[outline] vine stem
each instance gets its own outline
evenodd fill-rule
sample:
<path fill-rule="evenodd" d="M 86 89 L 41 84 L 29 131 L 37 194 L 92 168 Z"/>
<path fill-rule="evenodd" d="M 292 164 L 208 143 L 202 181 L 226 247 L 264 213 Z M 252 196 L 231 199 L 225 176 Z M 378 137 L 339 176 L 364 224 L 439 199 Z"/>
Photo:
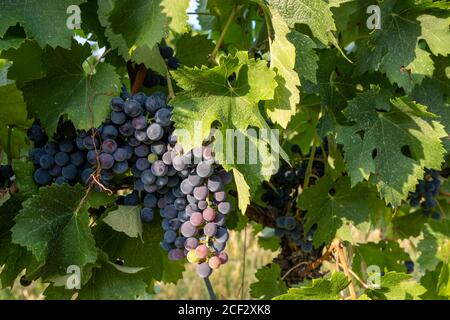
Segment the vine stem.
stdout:
<path fill-rule="evenodd" d="M 350 295 L 352 300 L 357 300 L 356 290 L 355 289 L 352 276 L 350 272 L 350 268 L 348 267 L 346 254 L 345 254 L 342 243 L 339 241 L 335 246 L 340 261 L 345 275 L 346 275 L 350 282 L 349 287 Z"/>
<path fill-rule="evenodd" d="M 208 293 L 210 297 L 210 300 L 217 300 L 217 297 L 214 291 L 211 283 L 209 277 L 205 277 L 204 280 Z"/>
<path fill-rule="evenodd" d="M 216 63 L 215 59 L 218 53 L 223 42 L 225 36 L 231 24 L 239 10 L 241 9 L 242 5 L 238 5 L 237 7 L 233 8 L 233 9 L 223 29 L 215 46 L 212 52 L 209 56 L 209 61 L 214 64 L 216 64 Z"/>
<path fill-rule="evenodd" d="M 173 87 L 172 81 L 171 78 L 170 73 L 168 70 L 166 76 L 168 88 L 168 98 L 169 100 L 175 97 L 175 93 Z"/>
<path fill-rule="evenodd" d="M 312 168 L 315 156 L 316 150 L 315 138 L 314 136 L 313 142 L 313 146 L 310 154 L 312 155 L 308 161 L 307 170 L 306 169 L 305 179 L 303 185 L 303 190 L 304 190 L 308 187 L 309 183 L 310 175 L 311 177 Z"/>
<path fill-rule="evenodd" d="M 369 287 L 353 270 L 349 269 L 348 268 L 349 273 L 360 283 L 363 288 L 368 289 Z M 344 268 L 343 264 L 339 263 L 339 266 L 342 268 Z"/>
<path fill-rule="evenodd" d="M 247 242 L 247 226 L 245 226 L 244 231 L 244 240 L 243 259 L 243 267 L 242 269 L 240 295 L 241 300 L 243 300 L 244 292 L 245 279 L 246 265 L 246 260 Z"/>
<path fill-rule="evenodd" d="M 336 245 L 336 244 L 340 243 L 338 239 L 335 239 L 331 244 L 324 254 L 318 259 L 308 264 L 307 262 L 302 262 L 296 265 L 290 269 L 282 276 L 281 280 L 283 280 L 293 271 L 299 267 L 305 264 L 307 264 L 308 265 L 306 269 L 303 273 L 306 273 L 310 271 L 315 269 L 321 265 L 323 261 L 329 260 L 330 255 L 332 254 L 335 249 Z"/>

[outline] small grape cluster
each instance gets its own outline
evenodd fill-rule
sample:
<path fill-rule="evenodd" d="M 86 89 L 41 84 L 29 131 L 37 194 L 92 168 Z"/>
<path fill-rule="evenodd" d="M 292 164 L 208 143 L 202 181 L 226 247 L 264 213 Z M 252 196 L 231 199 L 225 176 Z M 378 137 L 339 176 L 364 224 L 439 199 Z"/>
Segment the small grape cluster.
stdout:
<path fill-rule="evenodd" d="M 12 185 L 14 178 L 14 173 L 13 169 L 11 165 L 1 165 L 0 168 L 0 189 L 6 188 L 10 188 Z"/>
<path fill-rule="evenodd" d="M 170 259 L 178 260 L 186 256 L 189 262 L 197 264 L 197 272 L 200 277 L 205 278 L 209 276 L 213 269 L 217 269 L 228 261 L 228 257 L 224 250 L 229 237 L 225 217 L 231 210 L 231 204 L 226 199 L 225 185 L 231 182 L 231 175 L 222 169 L 219 165 L 215 164 L 215 160 L 210 147 L 196 148 L 184 155 L 186 165 L 181 167 L 177 164 L 177 169 L 187 170 L 189 175 L 181 181 L 179 189 L 186 199 L 187 204 L 182 212 L 172 219 L 167 207 L 162 213 L 163 217 L 163 228 L 165 232 L 162 247 L 168 251 Z M 182 209 L 182 206 L 174 209 Z"/>
<path fill-rule="evenodd" d="M 148 88 L 152 88 L 158 86 L 167 86 L 167 81 L 166 77 L 155 72 L 150 69 L 148 69 L 143 83 L 144 87 Z M 179 67 L 180 63 L 179 59 L 174 56 L 174 50 L 169 46 L 161 46 L 159 49 L 161 55 L 165 61 L 169 69 L 175 70 Z"/>
<path fill-rule="evenodd" d="M 410 202 L 411 206 L 416 207 L 420 206 L 426 216 L 430 216 L 435 219 L 440 219 L 440 214 L 433 210 L 437 204 L 435 197 L 439 195 L 439 191 L 441 184 L 439 177 L 439 172 L 435 170 L 430 169 L 426 169 L 424 179 L 418 183 L 414 192 L 410 194 Z"/>
<path fill-rule="evenodd" d="M 276 224 L 275 233 L 279 238 L 285 237 L 303 251 L 306 252 L 311 252 L 313 248 L 312 242 L 314 234 L 317 228 L 316 224 L 310 229 L 304 237 L 302 237 L 303 232 L 303 228 L 301 224 L 297 220 L 294 216 L 279 216 L 276 220 Z"/>
<path fill-rule="evenodd" d="M 60 123 L 54 136 L 51 140 L 47 136 L 37 120 L 27 131 L 29 139 L 34 142 L 34 147 L 30 153 L 30 157 L 35 166 L 34 181 L 41 186 L 49 185 L 53 182 L 60 184 L 67 183 L 74 184 L 80 180 L 82 171 L 86 168 L 86 154 L 82 137 L 78 136 L 76 129 L 71 122 L 65 121 Z"/>
<path fill-rule="evenodd" d="M 269 182 L 263 184 L 265 191 L 262 195 L 262 199 L 269 207 L 267 211 L 270 219 L 264 219 L 261 222 L 275 229 L 275 235 L 282 239 L 281 245 L 282 249 L 281 254 L 273 261 L 281 266 L 282 270 L 286 272 L 298 264 L 306 264 L 319 258 L 321 254 L 321 247 L 314 249 L 313 242 L 313 236 L 317 229 L 317 225 L 313 225 L 309 230 L 304 230 L 304 212 L 296 209 L 296 202 L 298 195 L 302 192 L 302 188 L 306 178 L 307 172 L 310 168 L 309 178 L 311 183 L 324 175 L 325 168 L 324 159 L 324 152 L 321 147 L 315 148 L 314 159 L 310 159 L 312 152 L 312 147 L 306 156 L 303 156 L 299 145 L 292 145 L 291 150 L 294 154 L 298 155 L 297 160 L 294 156 L 293 166 L 283 163 L 280 167 L 276 174 L 272 176 Z M 303 280 L 306 277 L 315 278 L 320 276 L 320 270 L 311 270 L 306 274 L 302 274 L 302 268 L 298 268 L 295 272 L 291 272 L 286 280 L 289 283 L 296 283 Z M 326 153 L 328 146 L 326 138 L 323 143 Z"/>

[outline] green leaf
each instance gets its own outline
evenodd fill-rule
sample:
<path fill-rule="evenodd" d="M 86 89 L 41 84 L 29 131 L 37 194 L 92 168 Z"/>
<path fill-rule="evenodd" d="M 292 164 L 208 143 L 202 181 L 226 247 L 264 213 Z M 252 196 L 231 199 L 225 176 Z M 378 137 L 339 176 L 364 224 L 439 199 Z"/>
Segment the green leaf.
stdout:
<path fill-rule="evenodd" d="M 28 1 L 4 1 L 0 2 L 0 36 L 4 35 L 9 26 L 13 26 L 19 23 L 25 30 L 28 35 L 34 37 L 41 47 L 45 47 L 47 44 L 54 48 L 58 46 L 69 49 L 74 32 L 67 27 L 66 22 L 70 15 L 66 13 L 68 7 L 72 5 L 78 5 L 86 1 L 84 0 L 61 0 L 57 1 L 47 0 L 30 0 Z"/>
<path fill-rule="evenodd" d="M 11 228 L 14 224 L 14 217 L 18 214 L 22 207 L 22 203 L 25 198 L 21 195 L 13 194 L 0 208 L 0 288 L 12 287 L 17 277 L 29 264 L 31 260 L 31 253 L 24 248 L 11 242 Z"/>
<path fill-rule="evenodd" d="M 399 272 L 405 272 L 406 268 L 404 262 L 410 260 L 409 256 L 405 252 L 399 245 L 397 242 L 389 241 L 381 241 L 378 243 L 367 243 L 355 247 L 355 255 L 353 259 L 353 265 L 352 270 L 361 275 L 365 275 L 367 270 L 362 270 L 363 266 L 367 267 L 373 265 L 378 266 L 382 272 L 394 271 Z"/>
<path fill-rule="evenodd" d="M 421 285 L 427 289 L 427 292 L 420 297 L 425 300 L 448 300 L 450 297 L 450 266 L 448 262 L 441 262 L 434 271 L 427 271 L 425 275 L 421 279 Z"/>
<path fill-rule="evenodd" d="M 22 93 L 17 89 L 14 83 L 0 86 L 0 111 L 0 145 L 5 147 L 6 152 L 8 152 L 8 142 L 9 132 L 11 138 L 10 142 L 11 150 L 11 156 L 15 157 L 19 157 L 21 149 L 25 148 L 27 145 L 27 139 L 25 129 L 31 125 L 31 121 L 27 119 L 27 112 Z"/>
<path fill-rule="evenodd" d="M 145 45 L 134 45 L 129 47 L 123 37 L 112 30 L 110 21 L 108 19 L 114 6 L 116 0 L 111 1 L 98 1 L 98 18 L 100 23 L 105 29 L 105 35 L 109 41 L 113 49 L 117 49 L 119 54 L 126 60 L 133 60 L 137 63 L 144 63 L 149 68 L 163 75 L 165 75 L 167 71 L 166 65 L 160 54 L 158 45 L 151 46 Z"/>
<path fill-rule="evenodd" d="M 296 23 L 309 25 L 308 26 L 315 37 L 324 44 L 328 44 L 335 37 L 331 32 L 336 30 L 333 18 L 332 13 L 327 2 L 322 0 L 275 0 L 270 1 L 270 5 L 277 9 L 289 26 L 290 28 L 294 28 Z"/>
<path fill-rule="evenodd" d="M 72 187 L 65 184 L 60 186 L 55 185 L 39 189 L 38 193 L 23 203 L 23 208 L 15 219 L 16 224 L 12 229 L 13 242 L 22 245 L 31 251 L 38 261 L 45 261 L 52 273 L 63 273 L 69 265 L 75 265 L 82 267 L 90 263 L 94 263 L 98 257 L 94 239 L 89 226 L 88 204 L 83 201 L 87 191 L 79 185 Z"/>
<path fill-rule="evenodd" d="M 189 150 L 198 145 L 210 134 L 211 125 L 216 121 L 220 122 L 223 129 L 236 129 L 244 131 L 250 126 L 261 128 L 267 127 L 258 109 L 257 103 L 261 100 L 266 100 L 274 98 L 275 80 L 275 73 L 268 69 L 264 61 L 249 60 L 246 52 L 237 52 L 236 54 L 221 57 L 219 66 L 210 69 L 203 67 L 201 69 L 184 67 L 172 72 L 173 76 L 177 83 L 184 91 L 178 94 L 170 103 L 174 107 L 173 120 L 177 129 L 182 129 L 187 131 L 191 138 L 189 142 L 185 141 L 182 142 L 185 149 Z M 228 79 L 233 73 L 237 74 L 234 82 L 230 83 Z M 198 137 L 195 142 L 193 137 Z M 196 130 L 200 131 L 195 135 Z"/>
<path fill-rule="evenodd" d="M 430 219 L 424 226 L 422 233 L 422 237 L 417 246 L 417 250 L 421 253 L 417 260 L 420 269 L 424 271 L 429 270 L 434 270 L 438 264 L 442 261 L 446 262 L 450 260 L 450 244 L 448 240 L 450 236 L 450 220 L 446 219 L 435 221 Z"/>
<path fill-rule="evenodd" d="M 421 295 L 426 291 L 425 288 L 415 281 L 409 274 L 393 272 L 389 272 L 381 277 L 381 288 L 377 289 L 370 289 L 366 291 L 367 296 L 374 300 L 419 300 Z"/>
<path fill-rule="evenodd" d="M 3 37 L 0 37 L 0 51 L 12 48 L 16 49 L 20 47 L 20 46 L 26 39 L 26 35 L 24 29 L 19 26 L 9 27 L 8 29 Z"/>
<path fill-rule="evenodd" d="M 295 65 L 295 69 L 301 77 L 301 78 L 309 81 L 317 85 L 317 77 L 316 73 L 318 68 L 318 64 L 319 58 L 313 49 L 317 47 L 316 46 L 313 40 L 307 36 L 294 30 L 287 35 L 288 40 L 295 46 L 296 52 Z"/>
<path fill-rule="evenodd" d="M 414 190 L 418 180 L 423 178 L 424 167 L 439 169 L 443 159 L 444 149 L 440 141 L 446 134 L 441 124 L 427 117 L 423 117 L 423 111 L 425 107 L 404 98 L 395 98 L 390 101 L 390 110 L 384 110 L 377 99 L 379 91 L 370 91 L 360 94 L 350 102 L 345 112 L 347 119 L 355 123 L 354 125 L 341 127 L 338 132 L 337 141 L 344 145 L 346 165 L 353 185 L 365 179 L 370 179 L 371 183 L 375 184 L 386 203 L 396 207 L 407 197 L 409 192 Z"/>
<path fill-rule="evenodd" d="M 450 17 L 440 18 L 430 15 L 420 15 L 417 19 L 420 23 L 422 31 L 420 38 L 424 39 L 427 43 L 431 50 L 434 55 L 441 55 L 445 56 L 450 53 L 450 31 L 449 27 L 450 23 Z"/>
<path fill-rule="evenodd" d="M 2 52 L 0 57 L 13 61 L 13 65 L 9 68 L 8 73 L 8 78 L 13 79 L 21 83 L 36 79 L 42 78 L 44 75 L 43 65 L 41 63 L 42 50 L 39 46 L 36 41 L 27 40 L 17 49 L 10 49 Z"/>
<path fill-rule="evenodd" d="M 114 0 L 114 7 L 110 13 L 108 20 L 111 24 L 112 31 L 121 35 L 127 44 L 128 48 L 146 46 L 150 48 L 154 47 L 161 39 L 167 35 L 167 21 L 161 7 L 161 0 Z"/>
<path fill-rule="evenodd" d="M 274 95 L 274 99 L 266 102 L 267 112 L 272 121 L 279 124 L 286 129 L 290 119 L 296 112 L 297 105 L 300 101 L 300 90 L 296 87 L 300 86 L 300 80 L 298 75 L 294 70 L 296 58 L 295 54 L 296 50 L 295 46 L 286 38 L 290 30 L 276 9 L 271 9 L 271 19 L 275 37 L 270 47 L 270 57 L 271 67 L 276 73 L 275 79 L 277 83 Z"/>
<path fill-rule="evenodd" d="M 109 212 L 107 216 L 102 220 L 107 224 L 117 231 L 122 232 L 131 237 L 135 237 L 142 236 L 142 221 L 140 218 L 140 206 L 119 206 L 116 210 Z"/>
<path fill-rule="evenodd" d="M 78 299 L 83 300 L 125 300 L 123 299 L 133 300 L 140 296 L 144 295 L 147 284 L 142 279 L 140 272 L 125 272 L 121 271 L 120 267 L 111 263 L 103 262 L 101 267 L 93 270 L 93 274 L 89 282 L 81 288 L 78 294 Z"/>
<path fill-rule="evenodd" d="M 426 5 L 418 5 L 412 0 L 400 1 L 390 0 L 380 3 L 381 13 L 381 29 L 375 31 L 368 37 L 363 37 L 361 41 L 357 41 L 358 52 L 357 53 L 361 73 L 371 70 L 379 70 L 385 73 L 391 82 L 396 83 L 407 91 L 405 92 L 410 92 L 416 84 L 420 84 L 425 76 L 431 76 L 434 68 L 432 61 L 429 57 L 428 53 L 418 47 L 417 43 L 419 38 L 425 39 L 433 50 L 445 50 L 441 47 L 439 35 L 444 35 L 446 29 L 448 29 L 448 25 L 437 35 L 430 28 L 429 23 L 431 19 L 435 25 L 442 26 L 442 22 L 420 14 L 427 12 Z"/>
<path fill-rule="evenodd" d="M 169 0 L 161 0 L 161 7 L 163 8 L 163 12 L 167 17 L 168 22 L 169 20 L 169 27 L 173 32 L 181 34 L 187 31 L 187 21 L 188 19 L 187 10 L 189 6 L 189 0 L 179 0 L 175 1 Z"/>
<path fill-rule="evenodd" d="M 342 272 L 332 272 L 330 279 L 312 279 L 312 285 L 298 288 L 290 288 L 287 293 L 274 298 L 274 300 L 340 300 L 341 298 L 340 292 L 346 288 L 350 284 L 347 278 Z"/>
<path fill-rule="evenodd" d="M 34 181 L 33 176 L 35 169 L 33 163 L 22 159 L 21 160 L 13 159 L 12 165 L 16 179 L 16 183 L 18 190 L 23 197 L 28 197 L 37 192 L 38 188 Z"/>
<path fill-rule="evenodd" d="M 271 299 L 286 292 L 287 289 L 285 283 L 281 279 L 280 275 L 281 269 L 278 264 L 273 263 L 268 266 L 262 267 L 256 271 L 255 276 L 258 281 L 250 285 L 250 293 L 251 297 L 258 299 Z"/>
<path fill-rule="evenodd" d="M 74 42 L 70 51 L 60 48 L 46 51 L 43 56 L 43 63 L 47 68 L 47 74 L 44 78 L 33 81 L 23 88 L 29 112 L 39 118 L 49 134 L 55 132 L 60 116 L 65 114 L 72 121 L 77 129 L 88 129 L 100 125 L 108 115 L 110 111 L 109 104 L 112 95 L 120 89 L 120 81 L 112 66 L 101 62 L 97 67 L 93 75 L 86 74 L 83 69 L 82 64 L 86 58 L 90 56 L 90 46 L 80 46 Z"/>
<path fill-rule="evenodd" d="M 172 282 L 176 282 L 181 276 L 184 269 L 178 262 L 168 261 L 167 253 L 160 248 L 160 242 L 163 237 L 163 233 L 160 226 L 160 220 L 143 224 L 143 228 L 142 237 L 130 238 L 122 232 L 117 232 L 104 223 L 100 223 L 95 230 L 95 237 L 98 247 L 107 253 L 111 261 L 116 261 L 116 259 L 122 259 L 125 267 L 144 268 L 144 270 L 140 272 L 144 280 L 149 283 L 151 279 L 161 280 L 166 279 Z"/>
<path fill-rule="evenodd" d="M 194 35 L 186 33 L 177 39 L 176 46 L 177 51 L 176 54 L 182 65 L 189 67 L 200 67 L 208 64 L 208 55 L 213 51 L 214 47 L 214 43 L 209 39 L 207 35 Z"/>
<path fill-rule="evenodd" d="M 307 211 L 306 216 L 305 230 L 309 230 L 314 224 L 317 224 L 317 230 L 314 235 L 313 243 L 317 247 L 324 243 L 329 243 L 336 235 L 340 236 L 344 240 L 351 241 L 350 228 L 355 227 L 357 228 L 370 222 L 370 214 L 375 211 L 379 201 L 372 190 L 365 184 L 359 184 L 351 189 L 349 177 L 342 177 L 334 183 L 329 177 L 324 177 L 318 181 L 315 185 L 303 191 L 298 200 L 298 207 Z"/>

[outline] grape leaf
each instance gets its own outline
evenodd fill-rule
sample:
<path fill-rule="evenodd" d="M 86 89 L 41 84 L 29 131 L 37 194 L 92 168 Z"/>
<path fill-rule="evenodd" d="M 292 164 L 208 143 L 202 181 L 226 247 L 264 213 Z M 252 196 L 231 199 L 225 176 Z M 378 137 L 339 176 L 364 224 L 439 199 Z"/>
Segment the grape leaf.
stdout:
<path fill-rule="evenodd" d="M 346 288 L 350 284 L 347 278 L 342 272 L 333 272 L 329 278 L 330 279 L 312 279 L 312 285 L 298 288 L 290 288 L 287 293 L 274 298 L 274 300 L 340 300 L 341 298 L 340 292 Z"/>
<path fill-rule="evenodd" d="M 144 295 L 147 284 L 142 280 L 142 276 L 139 269 L 134 272 L 125 272 L 118 266 L 112 263 L 104 262 L 101 267 L 93 270 L 93 274 L 89 282 L 81 288 L 78 294 L 78 300 L 114 300 L 135 299 L 140 296 Z"/>
<path fill-rule="evenodd" d="M 161 0 L 161 5 L 163 13 L 167 16 L 169 27 L 173 32 L 181 34 L 187 31 L 187 24 L 188 16 L 186 12 L 188 8 L 189 4 L 189 0 L 180 0 L 176 1 L 168 0 Z"/>
<path fill-rule="evenodd" d="M 95 237 L 98 247 L 105 251 L 113 262 L 119 259 L 123 260 L 124 266 L 138 268 L 145 268 L 141 273 L 144 280 L 148 282 L 152 279 L 160 280 L 165 278 L 169 281 L 176 281 L 180 278 L 184 268 L 180 268 L 181 266 L 175 262 L 168 261 L 167 254 L 161 249 L 159 244 L 163 236 L 160 226 L 160 221 L 155 221 L 149 224 L 147 223 L 143 224 L 142 237 L 131 238 L 121 232 L 117 232 L 113 230 L 106 223 L 101 223 L 95 230 Z"/>
<path fill-rule="evenodd" d="M 209 39 L 207 35 L 194 35 L 187 33 L 177 39 L 176 48 L 177 50 L 176 55 L 182 64 L 189 67 L 200 67 L 208 64 L 208 55 L 213 51 L 214 47 L 214 43 Z"/>
<path fill-rule="evenodd" d="M 425 39 L 431 46 L 435 50 L 443 50 L 435 48 L 439 45 L 440 39 L 436 40 L 436 34 L 429 30 L 429 18 L 420 14 L 427 12 L 426 5 L 418 5 L 412 0 L 403 1 L 389 0 L 379 4 L 381 11 L 381 29 L 375 31 L 369 37 L 365 37 L 361 40 L 357 41 L 357 54 L 361 73 L 371 70 L 380 70 L 386 74 L 392 83 L 396 83 L 406 91 L 410 92 L 416 84 L 420 84 L 425 76 L 431 76 L 434 67 L 428 53 L 418 47 L 417 44 L 419 38 Z M 437 24 L 441 25 L 437 20 L 431 19 Z M 419 16 L 421 16 L 424 22 L 419 21 Z M 440 35 L 444 35 L 441 31 Z"/>
<path fill-rule="evenodd" d="M 162 11 L 161 4 L 161 0 L 115 0 L 113 8 L 109 15 L 109 20 L 112 31 L 121 35 L 127 44 L 128 48 L 146 46 L 152 49 L 161 39 L 167 35 L 167 21 L 166 17 Z"/>
<path fill-rule="evenodd" d="M 19 157 L 21 149 L 25 148 L 27 145 L 27 141 L 26 134 L 22 128 L 26 128 L 31 125 L 31 121 L 27 119 L 27 112 L 22 93 L 17 89 L 15 83 L 0 86 L 0 145 L 4 146 L 6 152 L 9 152 L 8 147 L 8 137 L 10 136 L 11 157 Z"/>
<path fill-rule="evenodd" d="M 0 37 L 0 51 L 12 48 L 16 49 L 20 47 L 20 46 L 26 39 L 26 35 L 24 29 L 19 26 L 13 26 L 15 27 L 10 27 L 2 37 Z"/>
<path fill-rule="evenodd" d="M 296 59 L 296 47 L 286 37 L 290 30 L 276 9 L 271 9 L 271 19 L 274 32 L 274 39 L 271 44 L 270 55 L 271 68 L 276 72 L 275 80 L 277 84 L 274 95 L 274 99 L 266 102 L 267 113 L 272 121 L 279 124 L 286 129 L 290 119 L 296 112 L 297 105 L 300 101 L 300 90 L 296 87 L 300 86 L 300 80 L 298 75 L 294 70 Z"/>
<path fill-rule="evenodd" d="M 144 63 L 149 68 L 165 76 L 167 70 L 166 64 L 160 54 L 158 45 L 151 46 L 145 45 L 136 45 L 129 47 L 122 36 L 113 32 L 110 21 L 108 19 L 115 3 L 114 1 L 100 1 L 98 4 L 98 16 L 100 23 L 105 29 L 105 35 L 109 41 L 113 49 L 117 49 L 119 54 L 126 60 L 133 60 L 139 63 Z"/>
<path fill-rule="evenodd" d="M 285 283 L 281 279 L 280 275 L 281 269 L 278 264 L 273 263 L 268 266 L 264 266 L 256 271 L 255 276 L 258 281 L 250 285 L 250 293 L 251 297 L 258 299 L 270 299 L 282 294 L 287 290 Z"/>
<path fill-rule="evenodd" d="M 427 15 L 421 15 L 416 19 L 420 22 L 422 33 L 420 37 L 426 41 L 431 50 L 434 55 L 439 55 L 447 56 L 450 52 L 450 31 L 449 27 L 450 23 L 450 16 L 444 17 L 446 18 L 441 18 L 426 14 Z"/>
<path fill-rule="evenodd" d="M 317 47 L 316 46 L 313 40 L 307 36 L 294 30 L 287 34 L 287 39 L 295 46 L 296 52 L 295 65 L 295 69 L 301 77 L 301 78 L 309 81 L 317 85 L 317 77 L 316 72 L 318 68 L 318 64 L 319 58 L 313 49 Z"/>
<path fill-rule="evenodd" d="M 12 166 L 13 168 L 17 186 L 18 190 L 23 197 L 28 197 L 37 192 L 38 188 L 34 181 L 33 176 L 35 169 L 34 165 L 30 162 L 22 159 L 21 160 L 15 159 L 12 162 Z"/>
<path fill-rule="evenodd" d="M 42 78 L 44 75 L 43 65 L 41 63 L 41 59 L 42 51 L 38 44 L 35 41 L 27 40 L 17 49 L 10 49 L 2 52 L 0 57 L 13 61 L 13 65 L 9 68 L 8 75 L 8 79 L 13 79 L 21 83 L 32 80 Z"/>
<path fill-rule="evenodd" d="M 9 26 L 13 26 L 17 23 L 21 24 L 29 36 L 33 36 L 42 48 L 47 44 L 54 48 L 58 46 L 69 49 L 74 32 L 66 26 L 66 22 L 70 15 L 66 13 L 68 7 L 72 5 L 78 5 L 86 1 L 84 0 L 61 0 L 57 1 L 47 0 L 30 0 L 28 1 L 4 1 L 0 2 L 0 36 L 4 35 Z"/>
<path fill-rule="evenodd" d="M 22 194 L 13 194 L 0 208 L 0 288 L 12 287 L 18 275 L 29 265 L 31 258 L 31 253 L 24 248 L 11 242 L 11 228 L 14 224 L 14 217 L 18 214 L 22 207 L 22 203 L 25 198 Z"/>
<path fill-rule="evenodd" d="M 215 121 L 221 122 L 222 129 L 235 129 L 244 131 L 250 126 L 261 128 L 267 127 L 256 105 L 261 100 L 273 99 L 276 84 L 274 80 L 275 73 L 268 69 L 265 62 L 248 59 L 246 52 L 236 52 L 235 54 L 221 57 L 219 66 L 209 69 L 205 67 L 200 68 L 190 68 L 184 67 L 171 72 L 177 83 L 184 91 L 178 94 L 170 103 L 174 108 L 173 120 L 177 129 L 182 129 L 188 132 L 191 141 L 181 141 L 186 150 L 190 150 L 196 145 L 200 145 L 203 139 L 209 135 L 211 126 Z M 236 79 L 230 83 L 227 78 L 236 73 Z M 181 139 L 186 135 L 180 134 Z M 196 130 L 201 131 L 194 134 Z"/>
<path fill-rule="evenodd" d="M 363 266 L 369 267 L 367 266 L 375 265 L 379 267 L 382 272 L 394 271 L 399 272 L 406 272 L 406 268 L 404 262 L 410 260 L 409 256 L 405 252 L 399 245 L 397 242 L 389 241 L 381 241 L 378 243 L 367 243 L 355 247 L 355 255 L 353 259 L 353 270 L 361 275 L 365 275 L 367 271 L 362 269 Z"/>
<path fill-rule="evenodd" d="M 450 220 L 446 219 L 438 221 L 429 220 L 424 226 L 422 233 L 422 237 L 417 246 L 417 250 L 421 253 L 417 261 L 417 262 L 421 270 L 425 271 L 428 270 L 434 270 L 441 261 L 447 262 L 450 258 L 450 244 L 448 240 L 450 236 Z"/>
<path fill-rule="evenodd" d="M 367 296 L 374 300 L 419 300 L 421 295 L 426 291 L 425 288 L 415 281 L 409 274 L 393 272 L 389 272 L 381 277 L 381 288 L 377 289 L 370 289 L 366 291 Z"/>
<path fill-rule="evenodd" d="M 120 87 L 120 80 L 113 67 L 106 63 L 99 63 L 94 74 L 86 74 L 82 67 L 82 63 L 90 54 L 89 46 L 80 46 L 74 42 L 71 50 L 59 48 L 46 51 L 43 56 L 43 63 L 47 68 L 47 74 L 44 78 L 33 81 L 26 85 L 23 89 L 29 112 L 39 118 L 45 129 L 50 133 L 55 132 L 60 116 L 66 114 L 78 129 L 88 129 L 100 125 L 108 115 L 110 111 L 109 106 L 110 99 L 114 92 L 118 92 Z"/>
<path fill-rule="evenodd" d="M 109 212 L 107 216 L 102 220 L 107 224 L 117 231 L 125 233 L 128 237 L 135 237 L 142 236 L 142 221 L 140 217 L 140 206 L 119 206 L 116 210 Z"/>
<path fill-rule="evenodd" d="M 344 240 L 353 240 L 347 238 L 347 229 L 353 226 L 357 227 L 361 224 L 368 223 L 371 212 L 374 212 L 379 202 L 373 191 L 365 184 L 359 184 L 351 189 L 349 177 L 342 177 L 334 183 L 329 177 L 324 177 L 318 181 L 315 185 L 303 191 L 299 196 L 297 206 L 303 210 L 307 210 L 306 217 L 305 230 L 309 230 L 315 223 L 318 226 L 313 239 L 315 247 L 319 246 L 323 243 L 329 243 L 337 234 L 344 237 Z"/>
<path fill-rule="evenodd" d="M 427 271 L 421 279 L 421 285 L 427 289 L 427 292 L 420 297 L 425 300 L 448 300 L 450 297 L 450 267 L 448 262 L 442 262 L 432 271 Z"/>
<path fill-rule="evenodd" d="M 89 226 L 88 202 L 83 202 L 86 192 L 84 188 L 79 185 L 72 187 L 65 184 L 60 186 L 55 185 L 39 189 L 38 193 L 23 203 L 23 208 L 15 218 L 16 225 L 11 229 L 13 242 L 22 245 L 31 251 L 38 261 L 45 261 L 49 268 L 56 273 L 64 272 L 68 266 L 75 265 L 82 267 L 90 263 L 95 263 L 97 256 L 97 252 L 94 239 Z"/>
<path fill-rule="evenodd" d="M 341 127 L 338 131 L 337 141 L 344 145 L 346 165 L 352 182 L 352 186 L 365 179 L 371 178 L 370 182 L 376 185 L 381 195 L 387 203 L 397 207 L 407 197 L 409 192 L 414 190 L 417 181 L 423 177 L 425 167 L 439 169 L 443 159 L 444 149 L 439 139 L 446 135 L 441 124 L 431 119 L 424 106 L 409 101 L 405 98 L 397 98 L 390 100 L 390 110 L 383 110 L 377 99 L 379 91 L 375 90 L 358 94 L 356 98 L 352 99 L 344 113 L 348 120 L 353 121 L 355 125 Z"/>
<path fill-rule="evenodd" d="M 274 0 L 269 3 L 270 5 L 277 9 L 289 26 L 293 29 L 296 23 L 308 25 L 315 37 L 324 44 L 326 44 L 330 41 L 334 42 L 334 36 L 331 32 L 336 30 L 333 18 L 332 13 L 327 2 L 322 0 Z"/>
<path fill-rule="evenodd" d="M 241 172 L 240 171 L 234 168 L 232 170 L 236 187 L 236 188 L 238 192 L 238 201 L 239 207 L 242 213 L 245 213 L 245 211 L 248 205 L 250 205 L 250 194 L 249 190 L 250 188 L 245 180 L 245 179 Z"/>

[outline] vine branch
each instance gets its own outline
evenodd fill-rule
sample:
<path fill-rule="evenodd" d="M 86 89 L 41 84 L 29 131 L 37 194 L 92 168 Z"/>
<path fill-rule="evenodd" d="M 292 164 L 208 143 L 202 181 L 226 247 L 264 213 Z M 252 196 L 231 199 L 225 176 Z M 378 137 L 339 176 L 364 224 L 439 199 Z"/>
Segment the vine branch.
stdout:
<path fill-rule="evenodd" d="M 238 5 L 237 7 L 233 8 L 232 12 L 231 12 L 225 25 L 214 48 L 212 52 L 209 56 L 209 61 L 214 64 L 216 64 L 216 63 L 215 59 L 218 53 L 223 42 L 225 36 L 230 26 L 236 15 L 240 10 L 242 7 L 242 5 Z"/>

